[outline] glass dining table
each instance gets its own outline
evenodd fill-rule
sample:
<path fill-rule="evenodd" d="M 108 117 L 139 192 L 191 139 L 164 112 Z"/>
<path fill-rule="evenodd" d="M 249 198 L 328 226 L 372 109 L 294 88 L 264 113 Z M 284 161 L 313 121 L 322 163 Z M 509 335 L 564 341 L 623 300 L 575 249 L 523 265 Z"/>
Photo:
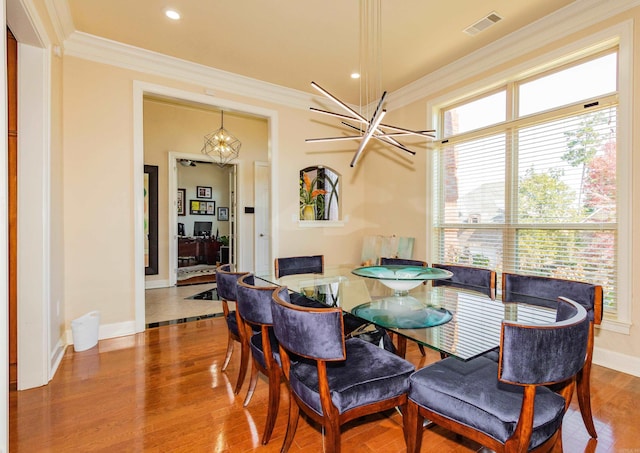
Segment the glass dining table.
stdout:
<path fill-rule="evenodd" d="M 367 275 L 367 270 L 356 266 L 343 265 L 339 266 L 325 266 L 323 274 L 296 274 L 276 278 L 274 274 L 256 274 L 257 283 L 285 286 L 290 290 L 331 307 L 339 307 L 344 311 L 434 350 L 464 360 L 472 359 L 499 346 L 502 320 L 508 320 L 533 324 L 544 324 L 555 320 L 555 310 L 547 308 L 519 303 L 503 303 L 478 292 L 447 286 L 432 286 L 429 280 L 447 277 L 451 275 L 426 274 L 405 280 L 415 280 L 410 289 L 398 290 L 393 282 L 385 281 L 382 275 Z"/>

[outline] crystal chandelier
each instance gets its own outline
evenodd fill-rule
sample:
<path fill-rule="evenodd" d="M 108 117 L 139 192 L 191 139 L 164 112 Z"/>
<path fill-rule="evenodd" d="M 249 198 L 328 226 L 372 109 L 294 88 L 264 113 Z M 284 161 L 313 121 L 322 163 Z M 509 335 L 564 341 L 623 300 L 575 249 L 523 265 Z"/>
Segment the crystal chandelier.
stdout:
<path fill-rule="evenodd" d="M 359 135 L 349 135 L 334 137 L 306 139 L 306 143 L 349 140 L 359 140 L 360 144 L 349 166 L 354 167 L 369 142 L 372 138 L 400 149 L 412 155 L 416 153 L 396 140 L 396 137 L 407 136 L 417 136 L 427 138 L 434 138 L 433 130 L 424 130 L 416 131 L 381 123 L 386 111 L 383 106 L 387 92 L 380 94 L 381 90 L 381 0 L 360 0 L 360 63 L 362 75 L 361 79 L 361 100 L 366 104 L 360 106 L 360 112 L 358 112 L 314 82 L 311 82 L 312 87 L 343 109 L 348 114 L 342 114 L 310 107 L 312 111 L 342 119 L 341 124 L 350 128 L 351 131 L 356 131 Z M 375 108 L 370 112 L 373 101 L 379 98 Z"/>
<path fill-rule="evenodd" d="M 228 163 L 234 159 L 238 158 L 241 145 L 241 142 L 224 128 L 224 112 L 221 110 L 221 127 L 217 130 L 209 134 L 204 136 L 204 145 L 201 151 L 212 158 L 220 167 L 224 167 Z"/>

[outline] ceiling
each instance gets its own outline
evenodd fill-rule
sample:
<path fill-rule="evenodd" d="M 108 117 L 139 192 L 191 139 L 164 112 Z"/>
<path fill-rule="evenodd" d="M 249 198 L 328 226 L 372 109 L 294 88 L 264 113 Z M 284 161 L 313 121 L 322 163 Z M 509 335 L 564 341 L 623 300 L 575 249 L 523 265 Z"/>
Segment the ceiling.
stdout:
<path fill-rule="evenodd" d="M 75 30 L 286 87 L 317 94 L 309 84 L 313 80 L 346 102 L 359 103 L 360 82 L 349 77 L 359 66 L 359 18 L 360 4 L 358 0 L 162 0 L 67 0 Z M 382 69 L 381 82 L 383 90 L 392 92 L 573 2 L 573 0 L 454 0 L 448 1 L 404 0 L 400 1 L 382 0 L 381 48 L 380 57 Z M 463 33 L 465 29 L 493 12 L 502 17 L 501 21 L 474 36 Z M 163 14 L 167 8 L 174 8 L 182 15 L 179 21 L 171 21 Z"/>

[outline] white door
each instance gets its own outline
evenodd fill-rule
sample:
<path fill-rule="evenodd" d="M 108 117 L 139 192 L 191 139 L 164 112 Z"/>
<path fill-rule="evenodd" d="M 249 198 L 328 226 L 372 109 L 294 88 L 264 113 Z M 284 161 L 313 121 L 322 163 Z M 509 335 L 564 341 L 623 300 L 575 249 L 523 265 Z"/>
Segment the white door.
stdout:
<path fill-rule="evenodd" d="M 255 247 L 254 252 L 255 273 L 263 273 L 271 271 L 271 238 L 270 234 L 271 228 L 270 209 L 270 167 L 268 162 L 255 162 L 254 171 L 254 188 L 255 192 L 254 197 L 255 202 L 254 223 L 254 243 Z"/>

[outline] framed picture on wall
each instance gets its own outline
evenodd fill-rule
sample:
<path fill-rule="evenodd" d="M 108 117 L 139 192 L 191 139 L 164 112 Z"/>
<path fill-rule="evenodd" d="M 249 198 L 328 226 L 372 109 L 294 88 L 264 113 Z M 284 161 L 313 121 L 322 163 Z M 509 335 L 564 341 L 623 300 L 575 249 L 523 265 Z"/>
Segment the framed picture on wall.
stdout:
<path fill-rule="evenodd" d="M 215 215 L 215 201 L 190 200 L 190 215 Z"/>
<path fill-rule="evenodd" d="M 180 188 L 178 189 L 177 198 L 177 214 L 180 216 L 185 216 L 186 214 L 185 204 L 186 194 L 186 189 Z"/>
<path fill-rule="evenodd" d="M 220 221 L 228 221 L 229 219 L 229 212 L 227 207 L 219 207 L 217 211 L 217 220 Z"/>
<path fill-rule="evenodd" d="M 210 199 L 212 198 L 212 187 L 201 186 L 197 186 L 197 198 Z"/>

